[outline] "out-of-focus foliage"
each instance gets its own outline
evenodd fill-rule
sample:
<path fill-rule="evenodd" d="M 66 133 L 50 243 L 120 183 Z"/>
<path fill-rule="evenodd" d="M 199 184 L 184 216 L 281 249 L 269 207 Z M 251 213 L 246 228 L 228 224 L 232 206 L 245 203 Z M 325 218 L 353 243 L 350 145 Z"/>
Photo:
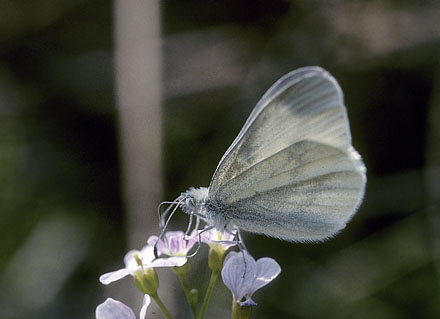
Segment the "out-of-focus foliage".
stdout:
<path fill-rule="evenodd" d="M 124 250 L 121 205 L 119 190 L 116 137 L 112 83 L 112 18 L 111 5 L 106 0 L 86 4 L 82 1 L 14 1 L 0 1 L 0 232 L 0 317 L 64 317 L 68 314 L 77 316 L 91 313 L 98 297 L 97 278 L 114 259 L 113 254 L 122 254 Z"/>
<path fill-rule="evenodd" d="M 440 7 L 436 1 L 280 1 L 246 1 L 164 0 L 162 6 L 164 84 L 164 169 L 165 199 L 173 199 L 190 186 L 206 186 L 221 156 L 240 129 L 251 109 L 269 86 L 284 73 L 305 65 L 321 65 L 337 78 L 344 91 L 355 146 L 364 158 L 368 171 L 367 196 L 358 213 L 342 233 L 327 243 L 300 245 L 252 235 L 244 239 L 254 258 L 269 256 L 277 260 L 283 270 L 278 279 L 254 296 L 258 305 L 253 314 L 255 318 L 373 318 L 440 317 L 439 283 L 440 231 L 439 205 L 440 79 L 439 67 L 440 39 Z M 108 1 L 36 1 L 2 0 L 0 7 L 0 317 L 18 317 L 32 314 L 37 317 L 88 317 L 103 299 L 97 277 L 121 263 L 124 252 L 124 214 L 121 201 L 117 146 L 118 136 L 113 87 L 112 3 Z M 230 299 L 229 292 L 218 283 L 207 318 L 227 318 Z M 201 292 L 207 287 L 208 271 L 203 264 L 197 269 Z"/>

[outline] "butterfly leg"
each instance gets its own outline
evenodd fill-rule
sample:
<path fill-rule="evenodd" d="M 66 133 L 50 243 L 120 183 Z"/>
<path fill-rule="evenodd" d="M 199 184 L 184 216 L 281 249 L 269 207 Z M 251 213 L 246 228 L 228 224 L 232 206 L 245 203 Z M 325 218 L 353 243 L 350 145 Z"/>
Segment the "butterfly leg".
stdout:
<path fill-rule="evenodd" d="M 214 226 L 210 226 L 205 228 L 198 233 L 198 241 L 196 251 L 191 254 L 186 256 L 189 258 L 195 256 L 198 252 L 201 246 L 201 234 L 206 231 L 208 231 L 214 228 Z"/>
<path fill-rule="evenodd" d="M 226 232 L 234 236 L 235 240 L 235 242 L 239 248 L 239 249 L 242 254 L 244 265 L 244 274 L 243 272 L 242 278 L 244 278 L 247 270 L 247 265 L 244 253 L 246 252 L 244 251 L 248 251 L 247 247 L 246 247 L 242 238 L 241 233 L 239 229 L 234 233 L 231 231 L 225 228 L 225 232 Z"/>
<path fill-rule="evenodd" d="M 157 241 L 156 242 L 154 246 L 154 254 L 155 258 L 158 258 L 157 244 L 163 237 L 170 221 L 179 206 L 180 206 L 181 202 L 176 203 L 178 204 L 172 204 L 168 207 L 166 211 L 168 211 L 170 210 L 173 205 L 175 205 L 173 209 L 169 215 L 165 223 L 162 222 L 163 226 Z M 167 215 L 168 212 L 166 212 Z M 163 214 L 162 217 L 164 216 Z"/>
<path fill-rule="evenodd" d="M 239 244 L 240 251 L 242 254 L 244 265 L 244 272 L 242 276 L 242 278 L 244 278 L 247 270 L 247 265 L 245 257 L 245 251 L 249 251 L 248 250 L 246 247 L 242 238 L 240 230 L 237 230 L 237 237 Z"/>

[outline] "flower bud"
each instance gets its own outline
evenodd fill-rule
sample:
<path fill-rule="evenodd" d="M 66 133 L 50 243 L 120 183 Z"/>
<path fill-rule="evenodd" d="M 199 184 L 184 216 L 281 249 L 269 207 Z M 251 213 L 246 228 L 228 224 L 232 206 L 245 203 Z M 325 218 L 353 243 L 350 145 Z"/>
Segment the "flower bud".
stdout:
<path fill-rule="evenodd" d="M 191 289 L 189 293 L 189 297 L 191 305 L 197 305 L 198 301 L 198 290 L 196 289 Z"/>
<path fill-rule="evenodd" d="M 189 274 L 192 269 L 191 264 L 188 260 L 184 265 L 180 266 L 176 266 L 171 268 L 175 275 L 176 274 L 178 276 L 185 276 Z"/>
<path fill-rule="evenodd" d="M 208 264 L 209 268 L 213 271 L 221 271 L 223 265 L 225 254 L 226 251 L 222 250 L 214 249 L 211 248 L 209 251 L 208 260 Z"/>
<path fill-rule="evenodd" d="M 139 290 L 145 294 L 152 295 L 156 294 L 159 286 L 159 282 L 157 274 L 154 268 L 145 268 L 145 269 L 137 271 L 134 276 L 134 280 L 135 284 Z"/>

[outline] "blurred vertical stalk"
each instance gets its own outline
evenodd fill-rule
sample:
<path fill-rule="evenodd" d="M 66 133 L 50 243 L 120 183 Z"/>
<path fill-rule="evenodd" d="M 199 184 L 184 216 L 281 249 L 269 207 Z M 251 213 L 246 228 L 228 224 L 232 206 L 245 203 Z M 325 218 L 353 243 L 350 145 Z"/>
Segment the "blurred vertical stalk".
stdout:
<path fill-rule="evenodd" d="M 127 219 L 128 248 L 140 248 L 146 244 L 147 236 L 158 231 L 156 210 L 161 197 L 162 189 L 161 174 L 161 57 L 160 10 L 160 0 L 115 0 L 114 4 L 115 62 L 116 89 L 119 118 L 120 148 L 123 182 L 123 189 Z M 162 295 L 167 302 L 170 297 Z"/>
<path fill-rule="evenodd" d="M 157 232 L 157 220 L 156 209 L 161 197 L 162 188 L 161 183 L 161 68 L 159 1 L 131 0 L 115 0 L 115 27 L 116 45 L 115 64 L 117 103 L 119 114 L 120 136 L 120 148 L 122 163 L 123 188 L 128 219 L 128 241 L 130 247 L 139 247 L 145 244 L 148 233 Z"/>

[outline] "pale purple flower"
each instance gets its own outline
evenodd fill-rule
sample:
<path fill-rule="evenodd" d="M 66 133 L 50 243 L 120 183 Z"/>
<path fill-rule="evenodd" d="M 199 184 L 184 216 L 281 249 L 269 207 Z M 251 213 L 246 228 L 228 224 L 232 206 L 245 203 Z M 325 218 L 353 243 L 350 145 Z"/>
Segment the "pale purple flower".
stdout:
<path fill-rule="evenodd" d="M 158 236 L 150 236 L 147 241 L 150 246 L 154 246 L 157 241 L 157 250 L 161 253 L 170 256 L 175 256 L 185 257 L 197 241 L 197 231 L 195 231 L 190 235 L 188 239 L 183 231 L 167 231 L 164 235 L 160 240 Z"/>
<path fill-rule="evenodd" d="M 137 319 L 132 309 L 127 306 L 123 303 L 119 301 L 115 300 L 111 298 L 107 298 L 105 302 L 99 305 L 96 309 L 96 319 Z M 139 319 L 145 319 L 147 309 L 150 303 L 150 296 L 145 293 L 143 300 L 142 307 L 140 313 Z"/>
<path fill-rule="evenodd" d="M 243 306 L 255 306 L 256 304 L 251 298 L 254 292 L 266 285 L 279 275 L 281 269 L 277 262 L 274 259 L 265 257 L 256 261 L 247 251 L 242 251 L 240 252 L 230 252 L 226 257 L 221 274 L 224 283 L 232 292 L 234 301 Z"/>
<path fill-rule="evenodd" d="M 215 228 L 213 228 L 208 231 L 202 231 L 200 237 L 201 235 L 201 241 L 209 245 L 210 248 L 215 250 L 224 252 L 231 247 L 236 245 L 238 243 L 234 239 L 235 235 L 231 233 L 225 232 L 220 231 Z"/>
<path fill-rule="evenodd" d="M 134 276 L 137 271 L 143 271 L 147 268 L 168 267 L 181 266 L 186 263 L 186 258 L 176 257 L 160 258 L 156 259 L 154 255 L 154 249 L 151 245 L 147 245 L 139 251 L 137 250 L 132 250 L 127 253 L 124 258 L 125 268 L 124 268 L 111 272 L 101 275 L 99 279 L 101 283 L 106 285 L 110 283 L 118 280 L 130 275 Z"/>

